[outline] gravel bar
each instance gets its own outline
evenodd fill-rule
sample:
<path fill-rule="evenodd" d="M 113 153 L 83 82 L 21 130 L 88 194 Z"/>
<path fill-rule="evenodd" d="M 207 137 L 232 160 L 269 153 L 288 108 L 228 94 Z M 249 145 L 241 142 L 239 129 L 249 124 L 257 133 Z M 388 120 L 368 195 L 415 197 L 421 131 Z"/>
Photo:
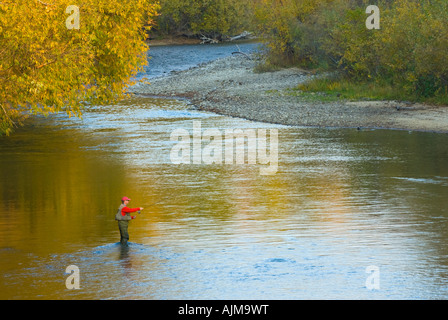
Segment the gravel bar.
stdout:
<path fill-rule="evenodd" d="M 448 108 L 444 106 L 435 106 L 393 101 L 364 101 L 308 102 L 298 96 L 289 94 L 287 89 L 296 88 L 298 84 L 312 79 L 315 75 L 297 68 L 282 69 L 277 71 L 259 73 L 254 71 L 256 64 L 255 57 L 241 54 L 235 54 L 229 57 L 223 58 L 183 71 L 173 72 L 166 76 L 152 79 L 150 84 L 138 84 L 132 87 L 129 91 L 136 94 L 148 96 L 187 99 L 193 108 L 229 116 L 251 120 L 286 125 L 328 128 L 385 129 L 394 129 L 416 131 L 448 132 Z"/>

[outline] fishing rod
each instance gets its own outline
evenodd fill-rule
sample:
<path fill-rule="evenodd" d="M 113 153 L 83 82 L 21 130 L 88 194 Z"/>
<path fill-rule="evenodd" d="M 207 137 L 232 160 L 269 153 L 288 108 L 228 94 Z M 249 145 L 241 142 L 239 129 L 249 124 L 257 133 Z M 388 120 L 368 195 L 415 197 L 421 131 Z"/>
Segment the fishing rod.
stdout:
<path fill-rule="evenodd" d="M 163 197 L 161 200 L 160 200 L 147 206 L 144 207 L 151 207 L 156 205 L 162 202 L 168 198 L 170 197 L 168 196 Z M 139 209 L 138 214 L 139 214 L 141 213 Z"/>
<path fill-rule="evenodd" d="M 151 204 L 145 207 L 151 207 L 156 205 L 165 200 L 166 199 L 161 199 L 163 200 L 160 200 L 157 202 Z M 139 210 L 138 213 L 139 214 L 142 212 Z"/>

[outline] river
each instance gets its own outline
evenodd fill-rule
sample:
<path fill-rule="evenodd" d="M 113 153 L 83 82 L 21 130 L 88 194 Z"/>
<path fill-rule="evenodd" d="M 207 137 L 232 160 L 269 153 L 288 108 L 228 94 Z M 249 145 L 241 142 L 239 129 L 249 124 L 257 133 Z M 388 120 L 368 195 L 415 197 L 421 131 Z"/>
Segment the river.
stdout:
<path fill-rule="evenodd" d="M 0 138 L 0 200 L 0 299 L 359 299 L 447 299 L 448 293 L 448 136 L 444 134 L 387 130 L 320 129 L 265 124 L 193 110 L 183 101 L 135 97 L 111 106 L 94 106 L 86 110 L 82 119 L 70 118 L 62 114 L 33 118 L 12 136 Z M 191 133 L 193 145 L 195 124 L 201 124 L 201 133 L 210 128 L 224 134 L 226 130 L 247 129 L 278 132 L 278 168 L 272 175 L 260 174 L 263 164 L 173 163 L 172 150 L 178 143 L 171 138 L 176 129 Z M 182 67 L 187 67 L 237 51 L 234 45 L 222 46 L 176 46 L 152 48 L 148 77 L 159 76 Z M 146 207 L 130 225 L 130 244 L 128 248 L 120 247 L 118 229 L 114 217 L 122 196 L 131 197 L 131 207 Z M 66 268 L 72 265 L 78 266 L 80 289 L 68 290 Z M 240 46 L 241 51 L 254 50 L 254 44 Z"/>

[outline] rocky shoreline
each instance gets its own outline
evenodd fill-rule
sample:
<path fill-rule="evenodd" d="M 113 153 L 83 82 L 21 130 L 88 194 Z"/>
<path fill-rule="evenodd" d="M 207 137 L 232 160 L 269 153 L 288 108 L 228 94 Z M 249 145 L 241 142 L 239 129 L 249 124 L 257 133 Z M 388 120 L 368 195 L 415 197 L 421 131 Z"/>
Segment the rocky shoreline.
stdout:
<path fill-rule="evenodd" d="M 152 79 L 150 84 L 137 84 L 129 91 L 139 95 L 187 99 L 195 109 L 251 120 L 286 125 L 328 128 L 385 129 L 394 129 L 416 131 L 448 132 L 448 108 L 443 106 L 434 106 L 419 104 L 414 104 L 392 101 L 364 101 L 354 102 L 340 101 L 332 102 L 306 101 L 299 96 L 290 94 L 288 90 L 295 87 L 300 83 L 311 79 L 314 75 L 303 70 L 295 68 L 283 69 L 278 71 L 258 73 L 254 71 L 256 64 L 255 57 L 242 54 L 235 54 L 229 57 L 220 59 L 183 71 L 175 72 L 163 77 Z"/>

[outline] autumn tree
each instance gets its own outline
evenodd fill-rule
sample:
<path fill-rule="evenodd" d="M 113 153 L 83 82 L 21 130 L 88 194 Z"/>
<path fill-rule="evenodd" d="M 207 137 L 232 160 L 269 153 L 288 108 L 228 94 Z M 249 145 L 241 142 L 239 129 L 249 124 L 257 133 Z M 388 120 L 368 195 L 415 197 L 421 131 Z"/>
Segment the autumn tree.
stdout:
<path fill-rule="evenodd" d="M 187 1 L 183 0 L 160 0 L 161 8 L 160 15 L 157 19 L 157 30 L 162 34 L 176 35 L 184 33 L 194 35 L 205 35 L 215 38 L 232 35 L 239 33 L 250 27 L 252 11 L 251 4 L 252 0 L 191 0 Z"/>
<path fill-rule="evenodd" d="M 293 64 L 310 58 L 308 51 L 311 42 L 317 35 L 318 30 L 313 29 L 313 23 L 309 20 L 314 18 L 314 14 L 318 10 L 334 0 L 255 0 L 253 3 L 254 19 L 254 23 L 258 32 L 269 51 L 268 59 L 278 64 Z"/>
<path fill-rule="evenodd" d="M 426 98 L 437 96 L 448 96 L 448 69 L 446 61 L 448 60 L 448 5 L 447 1 L 431 1 L 397 0 L 392 3 L 380 0 L 379 5 L 381 9 L 381 29 L 374 31 L 368 30 L 364 25 L 366 17 L 365 7 L 352 7 L 339 14 L 339 19 L 334 20 L 333 26 L 325 42 L 325 50 L 336 59 L 341 70 L 357 81 L 364 80 L 391 83 L 394 87 L 413 95 Z"/>
<path fill-rule="evenodd" d="M 264 63 L 269 67 L 297 65 L 303 67 L 338 70 L 340 74 L 356 83 L 362 82 L 391 86 L 397 91 L 405 92 L 418 98 L 438 97 L 442 101 L 446 101 L 448 94 L 448 29 L 448 1 L 414 0 L 375 0 L 381 12 L 381 29 L 372 31 L 366 27 L 366 20 L 369 16 L 366 9 L 372 1 L 366 0 L 255 0 L 253 6 L 256 28 L 267 47 Z"/>
<path fill-rule="evenodd" d="M 110 102 L 123 97 L 128 86 L 132 84 L 132 79 L 146 63 L 148 48 L 145 41 L 147 32 L 159 6 L 152 0 L 1 0 L 0 5 L 0 134 L 9 134 L 13 128 L 21 124 L 24 118 L 31 113 L 47 114 L 53 112 L 64 111 L 71 115 L 81 115 L 83 107 L 90 103 L 100 104 Z M 75 11 L 66 10 L 71 5 L 79 9 L 79 29 L 67 28 L 72 22 L 67 20 Z"/>

